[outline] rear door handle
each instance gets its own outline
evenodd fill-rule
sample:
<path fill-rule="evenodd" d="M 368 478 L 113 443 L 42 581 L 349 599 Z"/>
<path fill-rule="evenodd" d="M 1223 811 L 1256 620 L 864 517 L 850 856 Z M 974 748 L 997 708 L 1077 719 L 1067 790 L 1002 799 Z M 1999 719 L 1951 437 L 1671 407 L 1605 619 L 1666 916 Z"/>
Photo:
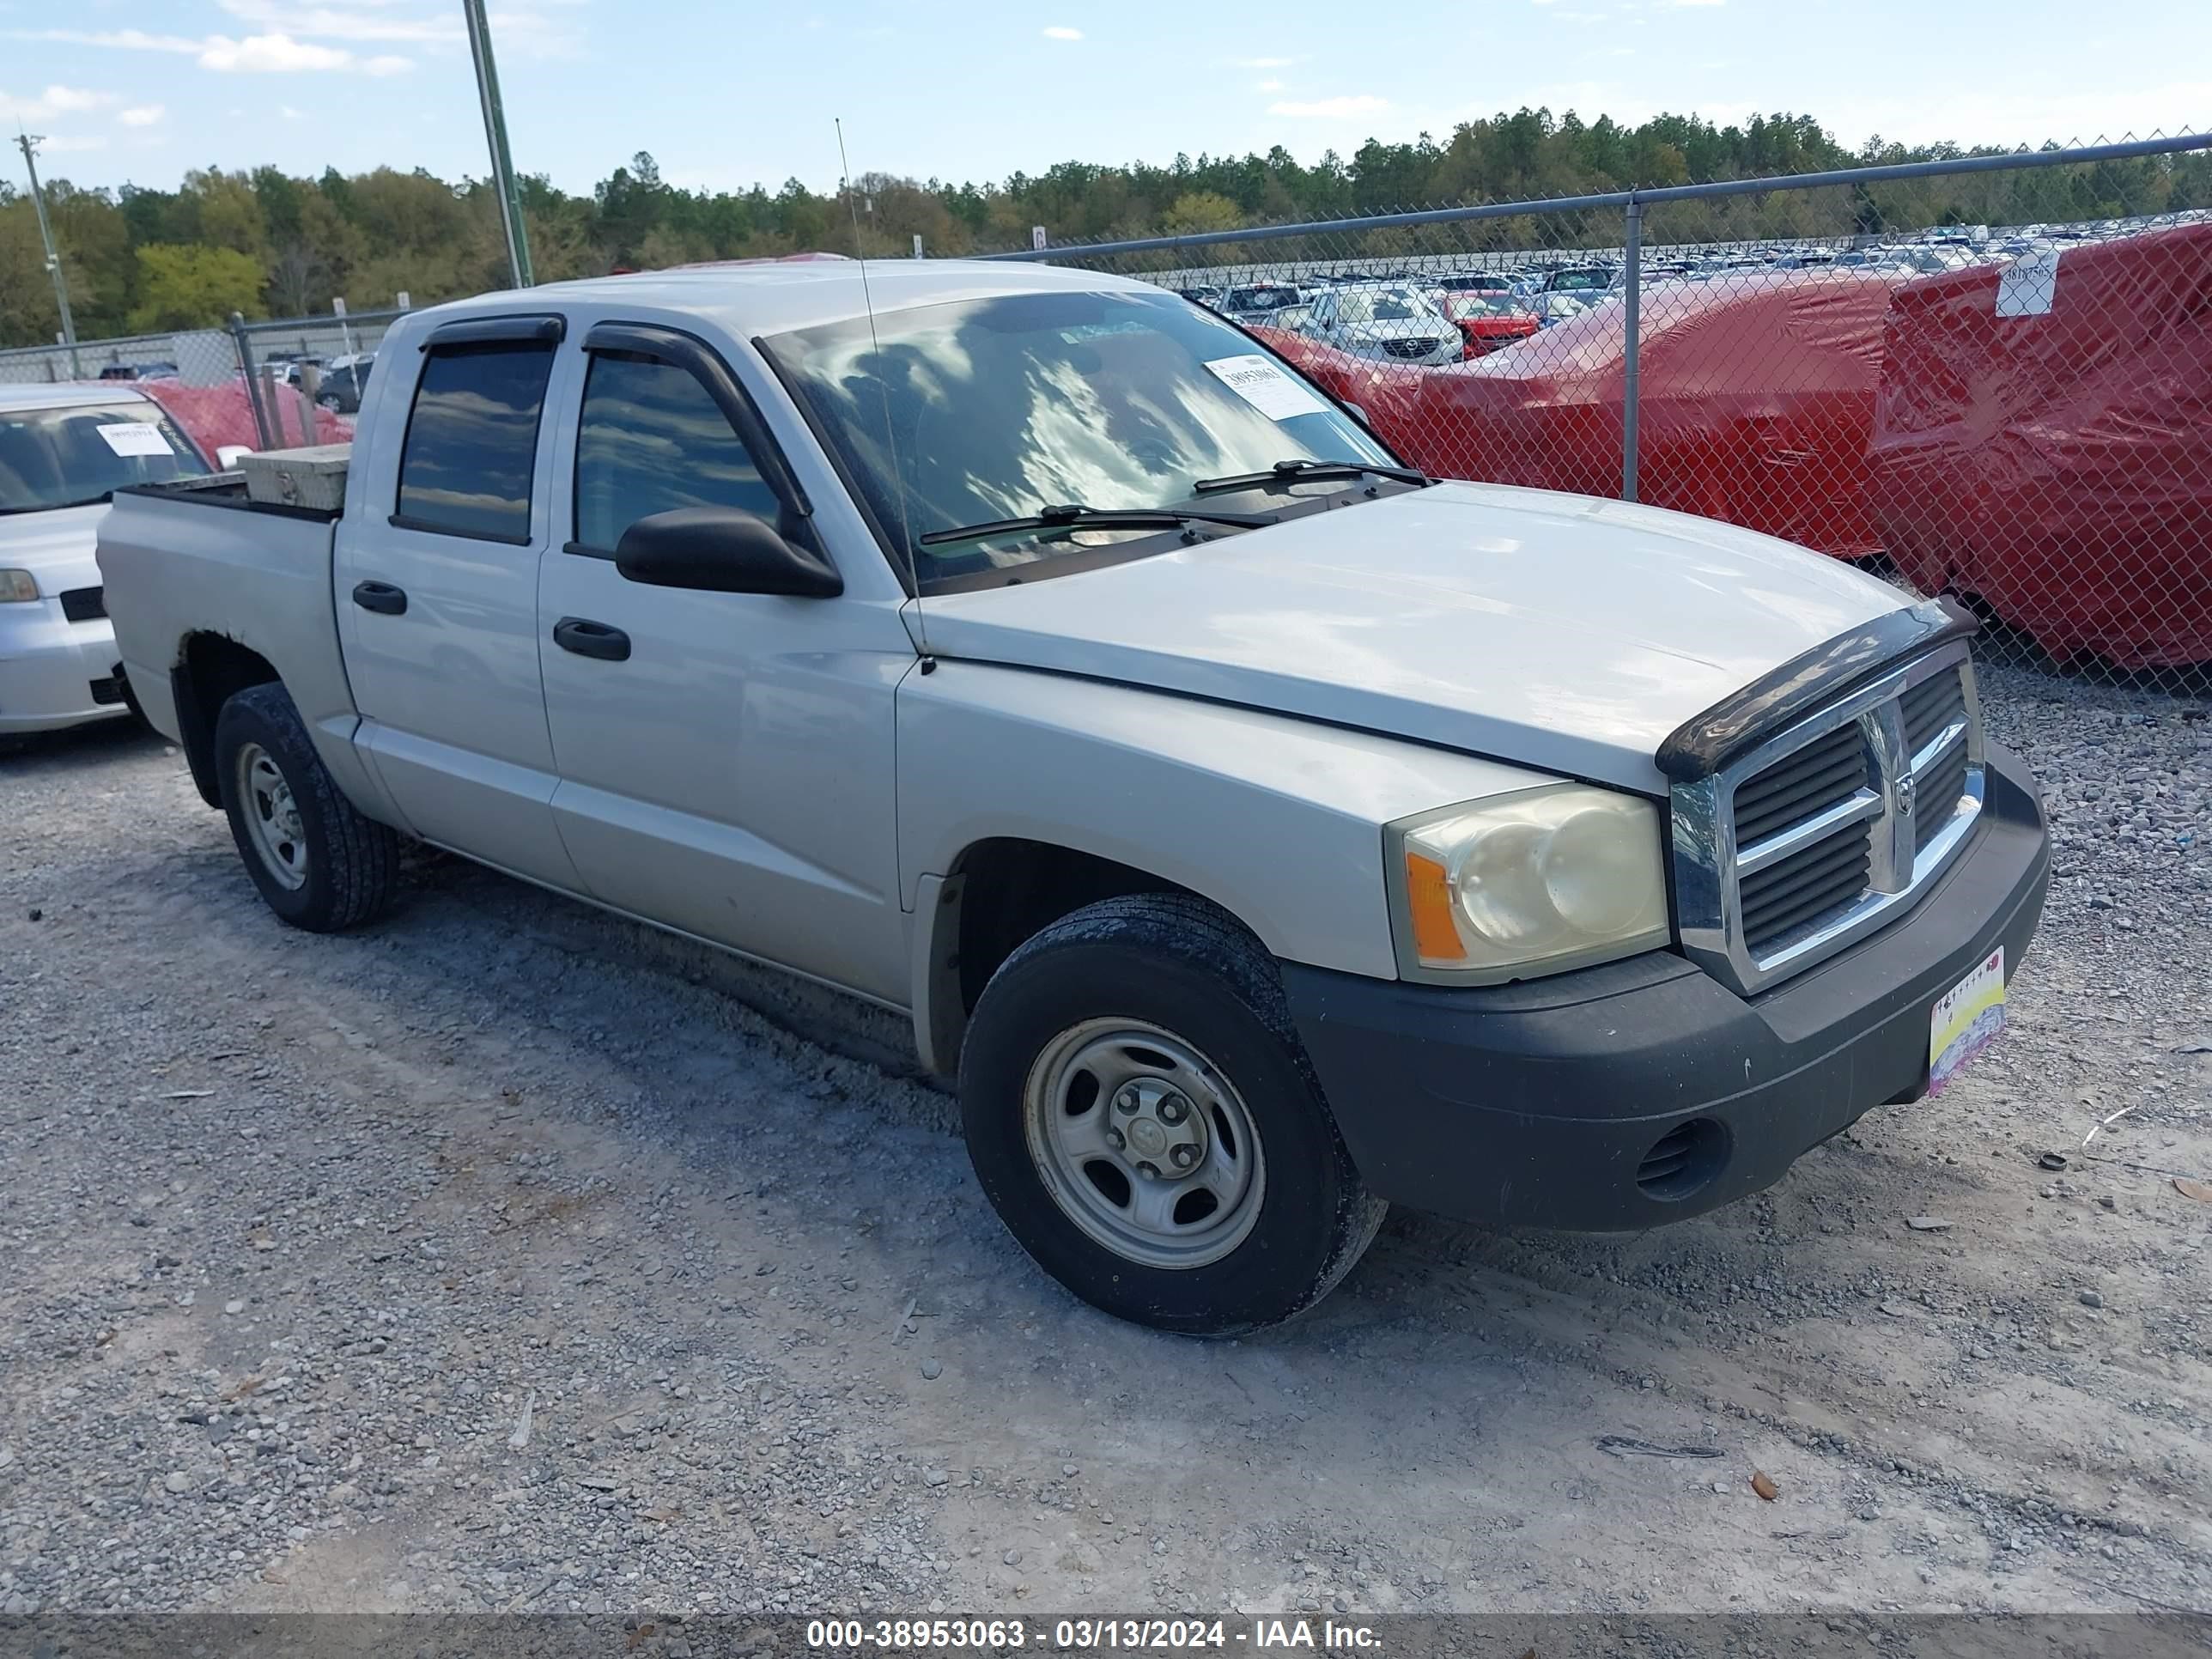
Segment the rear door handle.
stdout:
<path fill-rule="evenodd" d="M 595 621 L 571 617 L 559 620 L 551 632 L 555 642 L 566 651 L 582 656 L 611 661 L 628 660 L 631 648 L 629 636 L 622 630 Z"/>
<path fill-rule="evenodd" d="M 358 583 L 351 592 L 355 605 L 370 611 L 394 616 L 404 614 L 408 605 L 407 596 L 404 590 L 397 586 L 377 580 L 364 580 Z"/>

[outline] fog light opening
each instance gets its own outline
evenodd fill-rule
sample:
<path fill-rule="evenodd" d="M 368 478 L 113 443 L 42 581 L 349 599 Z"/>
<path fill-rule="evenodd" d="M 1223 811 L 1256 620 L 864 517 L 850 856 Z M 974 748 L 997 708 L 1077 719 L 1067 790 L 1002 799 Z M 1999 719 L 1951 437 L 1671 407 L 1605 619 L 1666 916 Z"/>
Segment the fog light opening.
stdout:
<path fill-rule="evenodd" d="M 1664 1201 L 1678 1201 L 1690 1197 L 1710 1183 L 1727 1161 L 1728 1131 L 1716 1120 L 1698 1117 L 1674 1126 L 1655 1141 L 1639 1164 L 1636 1184 L 1648 1197 Z"/>

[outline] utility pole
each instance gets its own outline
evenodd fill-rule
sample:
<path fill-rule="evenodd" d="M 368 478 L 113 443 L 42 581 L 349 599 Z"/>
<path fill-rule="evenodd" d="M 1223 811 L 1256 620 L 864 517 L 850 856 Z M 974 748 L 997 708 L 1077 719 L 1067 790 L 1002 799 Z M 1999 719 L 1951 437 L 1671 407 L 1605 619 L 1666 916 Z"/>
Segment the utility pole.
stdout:
<path fill-rule="evenodd" d="M 478 87 L 492 168 L 492 179 L 498 198 L 514 284 L 519 288 L 534 285 L 520 198 L 513 167 L 483 0 L 462 0 Z"/>
<path fill-rule="evenodd" d="M 64 342 L 69 349 L 72 379 L 80 378 L 76 336 L 68 294 L 66 278 L 52 232 L 35 166 L 35 147 L 43 141 L 42 137 L 21 132 L 16 141 L 27 163 L 37 224 L 42 239 L 46 262 L 55 292 Z"/>

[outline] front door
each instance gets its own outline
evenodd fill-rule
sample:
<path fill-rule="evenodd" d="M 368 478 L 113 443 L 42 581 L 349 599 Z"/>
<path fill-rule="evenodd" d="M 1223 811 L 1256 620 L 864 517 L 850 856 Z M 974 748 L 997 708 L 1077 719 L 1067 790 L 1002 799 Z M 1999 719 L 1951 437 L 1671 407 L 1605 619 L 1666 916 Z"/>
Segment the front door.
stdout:
<path fill-rule="evenodd" d="M 376 425 L 382 448 L 360 456 L 356 489 L 337 538 L 336 599 L 350 687 L 365 722 L 359 738 L 395 804 L 417 834 L 539 880 L 573 890 L 578 879 L 555 828 L 550 804 L 556 781 L 539 668 L 536 588 L 553 520 L 550 443 L 540 445 L 542 416 L 556 363 L 560 321 L 544 316 L 466 319 L 436 329 L 424 344 L 403 432 L 388 418 Z M 386 353 L 386 374 L 406 373 L 398 353 Z"/>
<path fill-rule="evenodd" d="M 817 599 L 641 586 L 620 574 L 613 557 L 625 529 L 641 517 L 680 507 L 732 507 L 777 521 L 780 503 L 723 404 L 746 395 L 726 363 L 688 336 L 622 326 L 621 349 L 592 348 L 559 447 L 573 461 L 574 487 L 558 505 L 569 532 L 542 564 L 537 617 L 547 714 L 559 777 L 553 816 L 590 893 L 602 901 L 711 940 L 901 1004 L 907 994 L 906 943 L 897 884 L 894 804 L 894 691 L 916 656 L 895 606 L 845 596 Z"/>

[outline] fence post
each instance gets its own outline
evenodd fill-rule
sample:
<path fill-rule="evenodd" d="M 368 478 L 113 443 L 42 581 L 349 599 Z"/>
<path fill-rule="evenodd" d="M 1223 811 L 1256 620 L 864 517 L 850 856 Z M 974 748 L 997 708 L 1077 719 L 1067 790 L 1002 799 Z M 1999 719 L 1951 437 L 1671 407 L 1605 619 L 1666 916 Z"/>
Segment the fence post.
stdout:
<path fill-rule="evenodd" d="M 1626 209 L 1625 259 L 1625 332 L 1623 434 L 1621 498 L 1627 502 L 1637 501 L 1639 438 L 1641 256 L 1644 205 L 1632 190 Z"/>
<path fill-rule="evenodd" d="M 264 408 L 249 338 L 241 313 L 234 312 L 231 314 L 230 327 L 241 377 L 246 386 L 257 430 L 259 448 L 268 450 L 277 447 L 272 437 L 269 413 Z"/>

